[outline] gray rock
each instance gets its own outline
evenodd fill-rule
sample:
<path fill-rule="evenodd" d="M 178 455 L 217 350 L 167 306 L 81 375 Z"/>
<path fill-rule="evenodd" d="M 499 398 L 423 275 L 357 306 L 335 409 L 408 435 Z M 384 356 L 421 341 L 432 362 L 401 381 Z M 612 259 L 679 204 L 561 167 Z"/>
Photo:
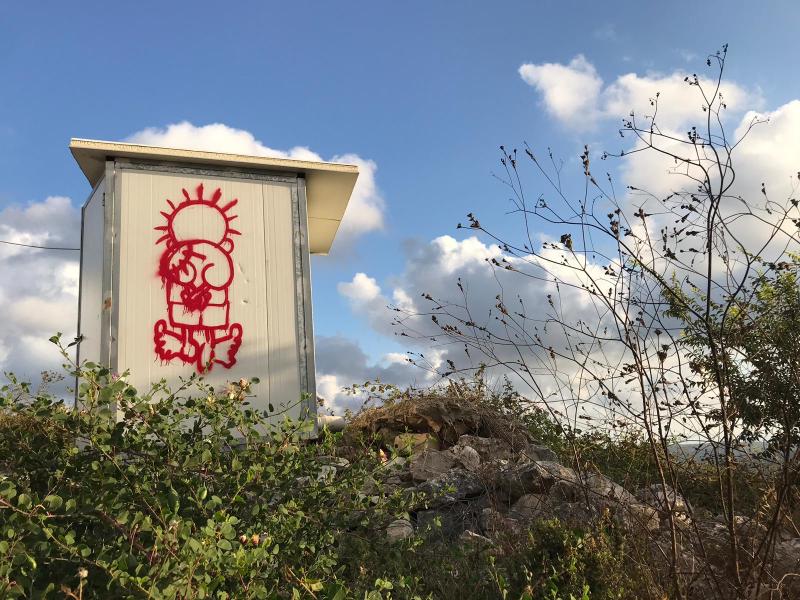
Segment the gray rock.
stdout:
<path fill-rule="evenodd" d="M 317 458 L 318 461 L 323 464 L 332 466 L 338 469 L 342 469 L 346 468 L 350 466 L 350 461 L 346 459 L 346 458 L 328 455 L 322 455 Z"/>
<path fill-rule="evenodd" d="M 505 515 L 492 507 L 488 507 L 483 509 L 479 517 L 479 530 L 488 536 L 494 537 L 500 534 L 509 532 L 516 533 L 521 532 L 521 526 L 518 520 L 510 516 Z"/>
<path fill-rule="evenodd" d="M 454 468 L 435 478 L 417 485 L 416 490 L 424 494 L 426 498 L 425 503 L 430 507 L 441 506 L 481 495 L 486 492 L 486 488 L 482 481 L 475 474 L 462 469 Z"/>
<path fill-rule="evenodd" d="M 455 538 L 466 530 L 480 530 L 481 516 L 489 504 L 488 497 L 484 495 L 472 499 L 440 506 L 429 510 L 424 510 L 416 512 L 416 524 L 418 530 L 430 536 L 451 539 Z"/>
<path fill-rule="evenodd" d="M 636 502 L 628 504 L 622 503 L 609 509 L 615 522 L 620 526 L 631 531 L 655 531 L 659 529 L 660 525 L 660 519 L 658 511 L 655 508 Z"/>
<path fill-rule="evenodd" d="M 577 484 L 578 480 L 576 473 L 571 469 L 555 462 L 549 461 L 538 461 L 514 466 L 501 473 L 498 482 L 500 486 L 513 500 L 527 494 L 532 493 L 543 494 L 548 492 L 556 482 L 561 481 Z"/>
<path fill-rule="evenodd" d="M 637 498 L 618 484 L 603 475 L 592 473 L 585 477 L 585 482 L 589 495 L 590 501 L 599 499 L 603 502 L 631 504 L 638 504 Z"/>
<path fill-rule="evenodd" d="M 386 536 L 389 542 L 397 542 L 413 536 L 415 531 L 413 526 L 408 519 L 397 519 L 389 524 L 386 529 Z"/>
<path fill-rule="evenodd" d="M 460 447 L 469 447 L 476 451 L 482 461 L 509 460 L 515 456 L 511 445 L 497 438 L 489 438 L 472 435 L 462 435 L 459 439 L 454 449 Z"/>
<path fill-rule="evenodd" d="M 453 457 L 457 465 L 469 471 L 476 472 L 481 464 L 481 456 L 475 449 L 470 446 L 464 445 L 456 445 L 448 451 Z"/>
<path fill-rule="evenodd" d="M 459 537 L 459 540 L 462 544 L 470 546 L 484 548 L 493 546 L 494 542 L 489 538 L 469 530 L 464 530 Z"/>
<path fill-rule="evenodd" d="M 684 497 L 669 486 L 663 486 L 660 484 L 653 484 L 651 486 L 639 489 L 636 493 L 636 497 L 643 503 L 653 507 L 662 512 L 691 513 L 689 505 Z"/>
<path fill-rule="evenodd" d="M 393 442 L 394 451 L 405 455 L 418 454 L 427 450 L 439 450 L 440 446 L 439 441 L 432 435 L 428 433 L 405 433 L 395 436 Z"/>
<path fill-rule="evenodd" d="M 520 521 L 530 521 L 536 518 L 544 516 L 547 505 L 547 496 L 540 494 L 527 494 L 520 497 L 512 507 L 509 512 L 509 516 Z"/>
<path fill-rule="evenodd" d="M 546 446 L 535 444 L 529 444 L 520 452 L 518 460 L 522 462 L 538 461 L 559 462 L 559 459 L 556 453 Z"/>
<path fill-rule="evenodd" d="M 582 527 L 598 517 L 598 513 L 593 507 L 589 506 L 584 502 L 556 502 L 549 505 L 547 516 L 557 518 L 562 522 L 574 526 Z"/>
<path fill-rule="evenodd" d="M 621 486 L 603 475 L 593 473 L 574 480 L 564 479 L 555 482 L 549 491 L 549 496 L 556 501 L 579 502 L 588 502 L 599 509 L 615 506 L 619 504 L 635 504 L 639 503 L 636 497 Z"/>
<path fill-rule="evenodd" d="M 586 489 L 581 484 L 566 480 L 559 480 L 554 483 L 549 490 L 548 495 L 555 501 L 576 502 L 585 501 L 587 497 Z"/>
<path fill-rule="evenodd" d="M 426 451 L 412 456 L 410 460 L 410 468 L 411 476 L 414 481 L 422 482 L 431 480 L 441 476 L 455 466 L 456 459 L 451 453 L 442 451 L 432 450 Z"/>

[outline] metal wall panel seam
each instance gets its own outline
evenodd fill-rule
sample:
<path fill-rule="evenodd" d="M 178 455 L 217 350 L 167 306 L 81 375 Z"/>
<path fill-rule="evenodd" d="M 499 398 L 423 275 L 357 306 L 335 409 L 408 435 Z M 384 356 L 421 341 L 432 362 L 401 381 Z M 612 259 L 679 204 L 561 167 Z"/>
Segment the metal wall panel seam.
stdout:
<path fill-rule="evenodd" d="M 304 318 L 305 313 L 303 307 L 304 300 L 302 296 L 303 291 L 302 254 L 300 231 L 299 198 L 298 186 L 294 184 L 291 189 L 293 263 L 295 280 L 295 300 L 294 304 L 296 331 L 296 347 L 298 363 L 298 373 L 301 395 L 309 393 L 308 386 L 304 338 L 306 334 Z M 300 418 L 309 417 L 306 400 L 302 397 L 297 399 L 300 403 Z"/>
<path fill-rule="evenodd" d="M 110 304 L 112 300 L 112 271 L 113 267 L 112 240 L 113 233 L 112 229 L 114 196 L 114 161 L 107 161 L 105 178 L 106 182 L 106 187 L 103 198 L 103 221 L 104 225 L 102 250 L 103 254 L 101 294 L 101 306 L 100 351 L 99 360 L 107 367 L 111 368 L 110 358 L 111 317 Z"/>
<path fill-rule="evenodd" d="M 298 177 L 297 183 L 299 207 L 299 230 L 302 265 L 302 290 L 301 297 L 303 302 L 304 318 L 304 334 L 301 339 L 304 347 L 307 391 L 310 395 L 307 401 L 309 414 L 313 419 L 314 427 L 313 436 L 318 435 L 317 420 L 317 404 L 315 366 L 315 350 L 314 339 L 310 261 L 310 252 L 308 232 L 307 198 L 304 177 Z"/>
<path fill-rule="evenodd" d="M 123 178 L 117 176 L 116 163 L 114 167 L 115 176 L 113 182 L 113 224 L 112 247 L 112 260 L 111 301 L 110 353 L 109 362 L 112 373 L 119 373 L 119 324 L 121 297 L 120 292 L 120 280 L 121 272 L 124 266 L 120 260 L 121 256 L 122 230 L 121 224 L 122 216 L 122 207 L 120 203 L 122 199 L 121 187 Z"/>

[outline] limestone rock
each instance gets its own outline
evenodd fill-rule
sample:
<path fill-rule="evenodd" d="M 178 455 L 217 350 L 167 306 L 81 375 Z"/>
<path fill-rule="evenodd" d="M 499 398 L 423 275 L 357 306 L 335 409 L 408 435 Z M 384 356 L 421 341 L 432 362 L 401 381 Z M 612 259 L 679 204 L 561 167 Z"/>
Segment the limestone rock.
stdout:
<path fill-rule="evenodd" d="M 471 448 L 478 454 L 481 461 L 509 460 L 515 456 L 513 450 L 509 444 L 497 438 L 487 438 L 468 434 L 460 437 L 454 449 L 467 447 Z"/>
<path fill-rule="evenodd" d="M 538 461 L 559 462 L 558 456 L 554 451 L 547 447 L 542 445 L 530 443 L 520 452 L 518 460 L 522 462 Z"/>
<path fill-rule="evenodd" d="M 511 508 L 509 512 L 509 516 L 520 521 L 529 521 L 544 516 L 547 505 L 547 496 L 540 494 L 527 494 L 520 497 Z"/>
<path fill-rule="evenodd" d="M 458 444 L 448 451 L 453 457 L 457 464 L 467 470 L 475 472 L 477 471 L 481 463 L 481 455 L 471 446 Z"/>
<path fill-rule="evenodd" d="M 657 531 L 660 527 L 660 520 L 658 511 L 652 507 L 636 502 L 628 504 L 620 504 L 611 508 L 612 516 L 616 523 L 622 527 L 632 531 Z"/>
<path fill-rule="evenodd" d="M 636 497 L 621 486 L 610 479 L 600 474 L 592 473 L 585 477 L 585 484 L 589 492 L 590 498 L 590 502 L 599 498 L 602 502 L 633 504 L 638 504 Z"/>
<path fill-rule="evenodd" d="M 660 484 L 654 484 L 636 491 L 636 497 L 643 503 L 653 507 L 662 512 L 689 513 L 690 509 L 689 504 L 682 495 L 669 486 L 663 486 Z"/>
<path fill-rule="evenodd" d="M 426 504 L 431 507 L 445 505 L 481 495 L 486 492 L 486 488 L 482 481 L 474 474 L 463 469 L 453 468 L 437 477 L 424 482 L 417 486 L 416 490 L 426 495 Z"/>
<path fill-rule="evenodd" d="M 389 524 L 386 529 L 386 535 L 389 542 L 397 542 L 408 538 L 414 535 L 414 527 L 408 519 L 397 519 Z"/>
<path fill-rule="evenodd" d="M 488 507 L 483 509 L 479 517 L 479 527 L 482 532 L 488 536 L 495 536 L 508 532 L 517 533 L 521 531 L 520 521 L 509 515 L 505 515 L 493 507 Z"/>
<path fill-rule="evenodd" d="M 514 466 L 502 473 L 499 479 L 499 485 L 513 500 L 529 493 L 547 493 L 556 482 L 561 481 L 577 484 L 578 478 L 574 470 L 552 461 L 538 461 Z"/>
<path fill-rule="evenodd" d="M 448 452 L 433 450 L 429 450 L 412 456 L 410 462 L 410 471 L 412 479 L 418 482 L 422 482 L 437 478 L 443 475 L 455 466 L 456 461 L 454 456 Z"/>
<path fill-rule="evenodd" d="M 489 538 L 479 534 L 470 530 L 466 530 L 459 536 L 459 540 L 462 544 L 476 547 L 480 547 L 484 548 L 493 546 L 494 542 Z"/>
<path fill-rule="evenodd" d="M 439 441 L 432 435 L 428 433 L 403 433 L 396 436 L 393 441 L 393 446 L 396 452 L 402 455 L 411 455 L 421 453 L 427 450 L 439 450 L 440 446 Z"/>

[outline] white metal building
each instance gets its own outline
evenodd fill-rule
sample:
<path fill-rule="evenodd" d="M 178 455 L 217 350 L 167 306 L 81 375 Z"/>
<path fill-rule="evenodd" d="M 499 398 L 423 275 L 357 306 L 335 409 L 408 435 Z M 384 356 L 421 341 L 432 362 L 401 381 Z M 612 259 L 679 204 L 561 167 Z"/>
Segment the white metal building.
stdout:
<path fill-rule="evenodd" d="M 130 382 L 142 392 L 163 378 L 172 383 L 197 371 L 214 386 L 242 378 L 260 377 L 253 406 L 288 410 L 290 416 L 316 415 L 314 359 L 309 254 L 328 254 L 357 178 L 358 168 L 351 165 L 160 148 L 133 144 L 73 139 L 69 148 L 93 188 L 82 212 L 81 269 L 79 311 L 79 358 L 109 366 L 113 372 L 131 371 Z M 309 399 L 304 403 L 298 402 L 305 392 Z"/>

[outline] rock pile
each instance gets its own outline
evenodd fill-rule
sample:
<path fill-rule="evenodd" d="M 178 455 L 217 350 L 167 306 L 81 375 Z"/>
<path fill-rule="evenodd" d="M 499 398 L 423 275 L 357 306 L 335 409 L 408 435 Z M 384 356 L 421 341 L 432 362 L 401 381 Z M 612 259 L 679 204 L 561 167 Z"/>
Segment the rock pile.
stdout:
<path fill-rule="evenodd" d="M 683 555 L 679 567 L 695 573 L 704 563 L 713 571 L 708 549 L 722 554 L 727 543 L 728 529 L 709 516 L 701 518 L 682 495 L 670 488 L 657 484 L 631 492 L 598 472 L 579 472 L 561 463 L 553 451 L 532 439 L 524 429 L 496 414 L 455 400 L 437 398 L 374 410 L 367 418 L 359 417 L 345 429 L 345 439 L 367 439 L 379 447 L 385 460 L 383 467 L 362 491 L 369 496 L 400 492 L 409 495 L 413 509 L 408 517 L 394 521 L 385 529 L 389 541 L 398 541 L 420 533 L 491 548 L 504 533 L 523 532 L 533 520 L 556 517 L 565 524 L 582 526 L 602 515 L 645 541 L 653 552 L 669 557 L 672 540 L 669 514 L 676 525 L 677 544 Z M 776 544 L 776 558 L 783 573 L 800 572 L 800 540 L 785 534 Z M 738 535 L 748 535 L 747 523 L 741 522 Z M 700 553 L 697 542 L 700 538 L 707 549 Z"/>

